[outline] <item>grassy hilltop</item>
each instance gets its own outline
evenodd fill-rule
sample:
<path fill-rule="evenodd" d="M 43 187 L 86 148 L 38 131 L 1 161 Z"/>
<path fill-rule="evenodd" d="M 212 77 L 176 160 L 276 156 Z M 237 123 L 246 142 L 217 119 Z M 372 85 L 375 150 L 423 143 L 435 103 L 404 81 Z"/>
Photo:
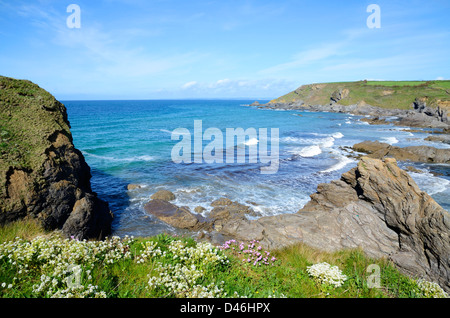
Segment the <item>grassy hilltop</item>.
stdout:
<path fill-rule="evenodd" d="M 6 174 L 10 167 L 30 171 L 35 171 L 39 170 L 42 163 L 42 158 L 46 150 L 50 145 L 50 141 L 45 137 L 50 135 L 56 131 L 63 131 L 65 134 L 70 135 L 70 128 L 68 124 L 66 111 L 64 106 L 60 103 L 49 93 L 30 81 L 16 79 L 0 76 L 0 185 L 5 185 Z"/>
<path fill-rule="evenodd" d="M 450 109 L 450 80 L 436 80 L 434 81 L 369 81 L 347 82 L 324 83 L 304 85 L 289 93 L 271 101 L 270 103 L 290 103 L 298 101 L 302 101 L 306 104 L 313 105 L 325 105 L 330 103 L 330 99 L 333 98 L 341 105 L 365 104 L 385 108 L 409 109 L 416 98 L 425 98 L 428 106 L 433 107 L 439 106 L 445 109 Z"/>

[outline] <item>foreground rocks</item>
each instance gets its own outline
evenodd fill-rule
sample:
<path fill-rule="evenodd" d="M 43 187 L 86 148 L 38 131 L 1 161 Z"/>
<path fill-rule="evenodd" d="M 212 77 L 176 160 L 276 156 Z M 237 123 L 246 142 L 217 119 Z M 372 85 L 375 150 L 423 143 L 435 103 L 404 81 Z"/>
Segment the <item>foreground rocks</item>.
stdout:
<path fill-rule="evenodd" d="M 81 152 L 74 147 L 65 106 L 59 102 L 50 94 L 36 85 L 28 81 L 17 80 L 0 76 L 0 225 L 26 217 L 37 218 L 47 230 L 59 229 L 68 237 L 72 236 L 80 239 L 103 238 L 111 233 L 112 214 L 107 203 L 99 199 L 91 189 L 90 180 L 90 170 Z"/>
<path fill-rule="evenodd" d="M 195 231 L 203 230 L 208 231 L 223 232 L 223 228 L 232 222 L 246 220 L 248 215 L 256 217 L 256 213 L 249 207 L 226 198 L 219 198 L 211 203 L 211 210 L 206 218 L 200 213 L 207 209 L 198 206 L 195 210 L 196 213 L 192 213 L 188 207 L 179 207 L 169 202 L 172 197 L 171 195 L 162 197 L 156 194 L 167 193 L 166 190 L 161 190 L 150 197 L 153 199 L 143 206 L 146 212 L 167 223 L 177 228 Z"/>
<path fill-rule="evenodd" d="M 365 142 L 358 143 L 353 146 L 353 149 L 358 152 L 366 153 L 368 157 L 380 159 L 387 157 L 393 157 L 400 161 L 407 161 L 431 163 L 450 163 L 450 149 L 441 149 L 429 146 L 419 146 L 399 147 L 377 141 L 363 141 Z"/>
<path fill-rule="evenodd" d="M 381 160 L 362 156 L 357 167 L 343 174 L 340 179 L 326 184 L 320 184 L 308 203 L 296 213 L 279 215 L 250 220 L 246 217 L 246 213 L 234 215 L 235 217 L 198 221 L 207 227 L 203 227 L 214 242 L 221 243 L 219 239 L 230 238 L 244 241 L 259 240 L 262 245 L 268 248 L 280 248 L 298 242 L 326 251 L 335 251 L 347 248 L 362 248 L 368 256 L 376 258 L 386 257 L 393 261 L 401 271 L 412 276 L 422 277 L 437 282 L 446 290 L 450 290 L 450 215 L 426 193 L 420 190 L 412 178 L 397 166 L 395 158 L 387 158 Z M 222 200 L 221 207 L 232 206 L 231 201 Z"/>

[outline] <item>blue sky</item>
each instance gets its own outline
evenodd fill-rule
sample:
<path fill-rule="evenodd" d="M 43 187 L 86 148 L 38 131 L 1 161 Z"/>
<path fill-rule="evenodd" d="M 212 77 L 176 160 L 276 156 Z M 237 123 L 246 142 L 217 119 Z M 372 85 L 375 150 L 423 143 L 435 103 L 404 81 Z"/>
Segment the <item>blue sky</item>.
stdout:
<path fill-rule="evenodd" d="M 356 1 L 223 0 L 219 1 L 123 0 L 69 0 L 0 0 L 0 75 L 31 80 L 49 91 L 59 99 L 155 99 L 200 98 L 236 98 L 269 99 L 278 97 L 302 85 L 309 83 L 371 79 L 384 80 L 417 80 L 450 79 L 450 4 L 449 0 L 409 1 Z M 368 28 L 366 21 L 370 14 L 366 10 L 370 4 L 378 4 L 381 10 L 381 28 Z M 70 14 L 66 9 L 71 4 L 77 4 L 81 11 L 81 28 L 68 28 L 66 21 Z"/>

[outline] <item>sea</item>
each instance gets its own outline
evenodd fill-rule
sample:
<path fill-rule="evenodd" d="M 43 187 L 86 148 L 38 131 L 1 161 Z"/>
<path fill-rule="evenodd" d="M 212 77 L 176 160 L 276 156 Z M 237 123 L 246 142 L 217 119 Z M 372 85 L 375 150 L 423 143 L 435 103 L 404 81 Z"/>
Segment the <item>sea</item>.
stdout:
<path fill-rule="evenodd" d="M 351 151 L 351 145 L 366 140 L 376 140 L 397 146 L 428 145 L 440 148 L 450 148 L 447 144 L 423 140 L 429 135 L 424 132 L 410 132 L 409 128 L 390 125 L 370 125 L 359 116 L 342 113 L 263 109 L 247 106 L 255 100 L 125 100 L 97 101 L 63 101 L 67 109 L 75 147 L 81 151 L 91 169 L 91 186 L 100 198 L 108 202 L 114 215 L 112 235 L 150 236 L 162 233 L 183 234 L 180 230 L 175 229 L 145 212 L 144 207 L 153 193 L 163 189 L 172 191 L 177 198 L 171 203 L 188 207 L 192 212 L 198 205 L 205 209 L 202 213 L 207 216 L 211 208 L 211 202 L 223 196 L 249 206 L 257 213 L 255 217 L 297 212 L 307 203 L 319 184 L 339 179 L 341 174 L 356 166 L 358 153 Z M 403 162 L 398 162 L 401 168 L 413 167 L 423 172 L 408 172 L 422 190 L 431 195 L 441 206 L 450 212 L 450 165 Z M 277 169 L 271 173 L 262 173 L 262 167 L 269 165 L 251 151 L 258 148 L 264 141 L 270 154 L 277 154 Z M 222 137 L 224 160 L 208 161 L 202 159 L 212 141 L 221 142 Z M 240 145 L 238 139 L 227 142 L 227 129 L 241 129 L 245 132 L 256 131 L 257 135 L 249 135 Z M 173 149 L 179 149 L 182 141 L 185 146 L 189 141 L 193 147 L 184 147 L 182 153 L 193 160 L 174 161 Z M 234 141 L 235 160 L 225 160 L 225 154 L 230 147 Z M 195 132 L 195 123 L 201 123 L 200 135 Z M 244 149 L 244 155 L 238 160 L 238 149 Z M 212 137 L 206 138 L 208 130 L 217 133 Z M 139 187 L 128 190 L 129 183 Z M 200 140 L 201 149 L 193 146 Z M 268 136 L 263 140 L 264 128 Z M 216 147 L 212 154 L 216 154 L 220 147 Z"/>

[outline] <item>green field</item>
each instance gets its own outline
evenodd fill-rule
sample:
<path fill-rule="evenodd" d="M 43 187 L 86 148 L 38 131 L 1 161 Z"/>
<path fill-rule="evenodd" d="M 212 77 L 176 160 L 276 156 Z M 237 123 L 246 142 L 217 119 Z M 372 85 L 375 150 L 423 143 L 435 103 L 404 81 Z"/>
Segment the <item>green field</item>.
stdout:
<path fill-rule="evenodd" d="M 428 82 L 424 81 L 367 81 L 366 85 L 379 86 L 387 86 L 391 87 L 396 86 L 415 86 L 424 85 Z"/>
<path fill-rule="evenodd" d="M 346 92 L 346 96 L 339 101 L 340 105 L 364 104 L 385 108 L 410 109 L 412 104 L 416 98 L 424 98 L 428 106 L 433 107 L 440 106 L 444 108 L 448 108 L 450 104 L 450 81 L 446 80 L 438 81 L 369 81 L 347 82 L 323 83 L 304 85 L 289 93 L 271 101 L 271 103 L 289 103 L 301 100 L 308 105 L 326 105 L 330 103 L 330 97 L 337 92 Z"/>

